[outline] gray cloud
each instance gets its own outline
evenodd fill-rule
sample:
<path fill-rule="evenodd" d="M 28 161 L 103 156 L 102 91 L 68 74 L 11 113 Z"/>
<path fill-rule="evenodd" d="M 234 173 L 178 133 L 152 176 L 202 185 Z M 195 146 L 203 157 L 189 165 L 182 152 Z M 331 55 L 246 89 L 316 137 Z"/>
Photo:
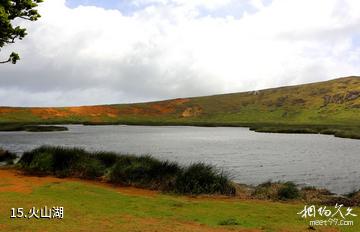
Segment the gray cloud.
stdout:
<path fill-rule="evenodd" d="M 359 32 L 360 4 L 356 1 L 346 1 L 349 6 L 336 8 L 338 2 L 320 1 L 303 18 L 303 11 L 309 7 L 312 1 L 299 1 L 293 6 L 278 0 L 268 6 L 256 5 L 260 7 L 257 12 L 245 15 L 241 18 L 200 17 L 195 13 L 203 7 L 225 7 L 215 0 L 208 6 L 206 2 L 198 0 L 195 4 L 183 5 L 181 0 L 175 5 L 158 5 L 145 8 L 130 16 L 125 16 L 119 11 L 90 7 L 68 8 L 63 0 L 53 0 L 45 2 L 40 10 L 43 16 L 41 20 L 35 23 L 24 23 L 29 32 L 29 37 L 13 46 L 2 50 L 1 54 L 6 54 L 13 50 L 19 51 L 23 59 L 16 65 L 0 65 L 0 105 L 33 106 L 58 106 L 134 102 L 242 91 L 329 79 L 334 77 L 357 74 L 360 70 L 358 54 L 359 48 L 352 44 L 352 37 Z"/>

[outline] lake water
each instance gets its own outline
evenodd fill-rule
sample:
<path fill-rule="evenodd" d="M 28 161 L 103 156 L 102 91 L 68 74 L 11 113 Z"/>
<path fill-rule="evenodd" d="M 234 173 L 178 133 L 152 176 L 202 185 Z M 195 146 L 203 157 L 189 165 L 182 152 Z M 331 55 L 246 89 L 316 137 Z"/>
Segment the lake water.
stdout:
<path fill-rule="evenodd" d="M 277 181 L 293 181 L 298 184 L 311 186 L 324 187 L 336 193 L 345 193 L 360 188 L 360 140 L 344 139 L 326 135 L 282 134 L 258 133 L 250 131 L 246 128 L 230 128 L 220 127 L 216 128 L 196 127 L 173 127 L 169 126 L 163 127 L 141 126 L 91 126 L 71 125 L 68 132 L 46 132 L 42 133 L 22 132 L 0 132 L 0 147 L 19 153 L 32 149 L 41 145 L 54 145 L 83 147 L 88 150 L 103 150 L 134 154 L 150 154 L 157 158 L 175 161 L 186 164 L 199 161 L 215 165 L 230 174 L 234 181 L 249 184 L 258 184 L 268 180 Z"/>

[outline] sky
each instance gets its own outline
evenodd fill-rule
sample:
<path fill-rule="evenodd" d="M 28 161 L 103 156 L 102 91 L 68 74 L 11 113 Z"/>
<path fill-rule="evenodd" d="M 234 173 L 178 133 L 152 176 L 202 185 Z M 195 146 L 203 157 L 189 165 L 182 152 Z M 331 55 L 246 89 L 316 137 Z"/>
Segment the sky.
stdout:
<path fill-rule="evenodd" d="M 15 23 L 27 28 L 28 35 L 25 39 L 2 49 L 0 53 L 0 59 L 4 60 L 13 51 L 20 53 L 21 59 L 16 65 L 8 64 L 0 66 L 0 106 L 64 106 L 105 104 L 139 102 L 246 91 L 327 80 L 340 77 L 360 74 L 360 1 L 355 0 L 142 0 L 46 0 L 38 7 L 42 17 L 36 22 L 19 21 Z"/>

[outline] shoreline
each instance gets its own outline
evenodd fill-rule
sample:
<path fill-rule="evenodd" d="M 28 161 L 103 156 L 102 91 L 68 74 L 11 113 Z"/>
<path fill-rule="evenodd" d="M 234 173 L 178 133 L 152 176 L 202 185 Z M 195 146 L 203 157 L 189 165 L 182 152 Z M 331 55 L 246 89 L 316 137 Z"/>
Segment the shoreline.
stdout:
<path fill-rule="evenodd" d="M 302 193 L 307 195 L 303 198 L 291 199 L 263 198 L 252 195 L 251 192 L 255 191 L 260 186 L 268 185 L 270 183 L 264 183 L 256 186 L 234 183 L 237 187 L 237 193 L 232 196 L 220 194 L 202 194 L 194 195 L 169 193 L 158 190 L 144 188 L 135 186 L 110 183 L 103 180 L 94 180 L 75 177 L 69 177 L 61 178 L 51 175 L 32 175 L 13 167 L 3 166 L 0 169 L 0 177 L 4 177 L 11 183 L 14 179 L 25 178 L 35 182 L 36 183 L 30 186 L 25 183 L 20 182 L 21 187 L 12 188 L 7 185 L 0 186 L 0 192 L 8 192 L 31 193 L 34 187 L 38 187 L 47 183 L 66 183 L 73 182 L 86 184 L 110 190 L 114 190 L 122 194 L 134 196 L 150 197 L 163 196 L 184 198 L 190 201 L 204 201 L 237 202 L 244 202 L 260 204 L 275 203 L 284 204 L 306 204 L 327 206 L 332 207 L 336 204 L 341 204 L 345 207 L 360 207 L 360 191 L 352 193 L 353 196 L 336 195 L 331 193 L 325 189 L 318 189 L 314 187 L 306 187 L 301 189 Z M 272 185 L 283 184 L 279 182 L 275 182 L 270 184 Z M 351 200 L 352 196 L 355 200 Z"/>
<path fill-rule="evenodd" d="M 232 127 L 247 128 L 251 131 L 259 133 L 268 133 L 291 134 L 312 134 L 331 135 L 338 138 L 355 139 L 360 141 L 360 126 L 340 125 L 324 125 L 316 124 L 312 125 L 304 124 L 270 124 L 262 123 L 258 124 L 250 123 L 215 123 L 199 122 L 195 123 L 163 122 L 92 122 L 75 123 L 69 122 L 60 122 L 48 123 L 43 122 L 39 123 L 0 123 L 0 132 L 22 131 L 35 132 L 45 132 L 68 131 L 67 125 L 97 126 L 117 126 L 121 125 L 128 126 L 177 126 L 208 127 Z"/>
<path fill-rule="evenodd" d="M 20 123 L 18 124 L 0 124 L 0 132 L 12 132 L 16 131 L 35 132 L 53 132 L 64 131 L 68 131 L 68 127 L 52 124 L 45 125 L 43 124 L 24 124 Z"/>

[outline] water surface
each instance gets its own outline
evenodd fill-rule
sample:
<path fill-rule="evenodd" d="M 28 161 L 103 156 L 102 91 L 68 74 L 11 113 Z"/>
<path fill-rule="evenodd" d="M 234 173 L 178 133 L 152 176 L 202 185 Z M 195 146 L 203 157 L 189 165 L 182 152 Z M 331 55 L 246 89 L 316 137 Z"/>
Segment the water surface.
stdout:
<path fill-rule="evenodd" d="M 360 140 L 343 139 L 325 135 L 257 133 L 250 131 L 246 128 L 204 127 L 174 127 L 168 126 L 164 127 L 142 126 L 92 126 L 70 125 L 67 132 L 44 132 L 40 133 L 28 132 L 0 132 L 0 146 L 9 150 L 20 153 L 42 145 L 54 145 L 83 147 L 90 151 L 103 150 L 135 154 L 150 154 L 156 157 L 186 164 L 200 161 L 212 164 L 228 172 L 235 181 L 248 184 L 258 184 L 268 180 L 279 181 L 293 181 L 301 185 L 324 187 L 336 193 L 346 193 L 360 188 Z"/>

